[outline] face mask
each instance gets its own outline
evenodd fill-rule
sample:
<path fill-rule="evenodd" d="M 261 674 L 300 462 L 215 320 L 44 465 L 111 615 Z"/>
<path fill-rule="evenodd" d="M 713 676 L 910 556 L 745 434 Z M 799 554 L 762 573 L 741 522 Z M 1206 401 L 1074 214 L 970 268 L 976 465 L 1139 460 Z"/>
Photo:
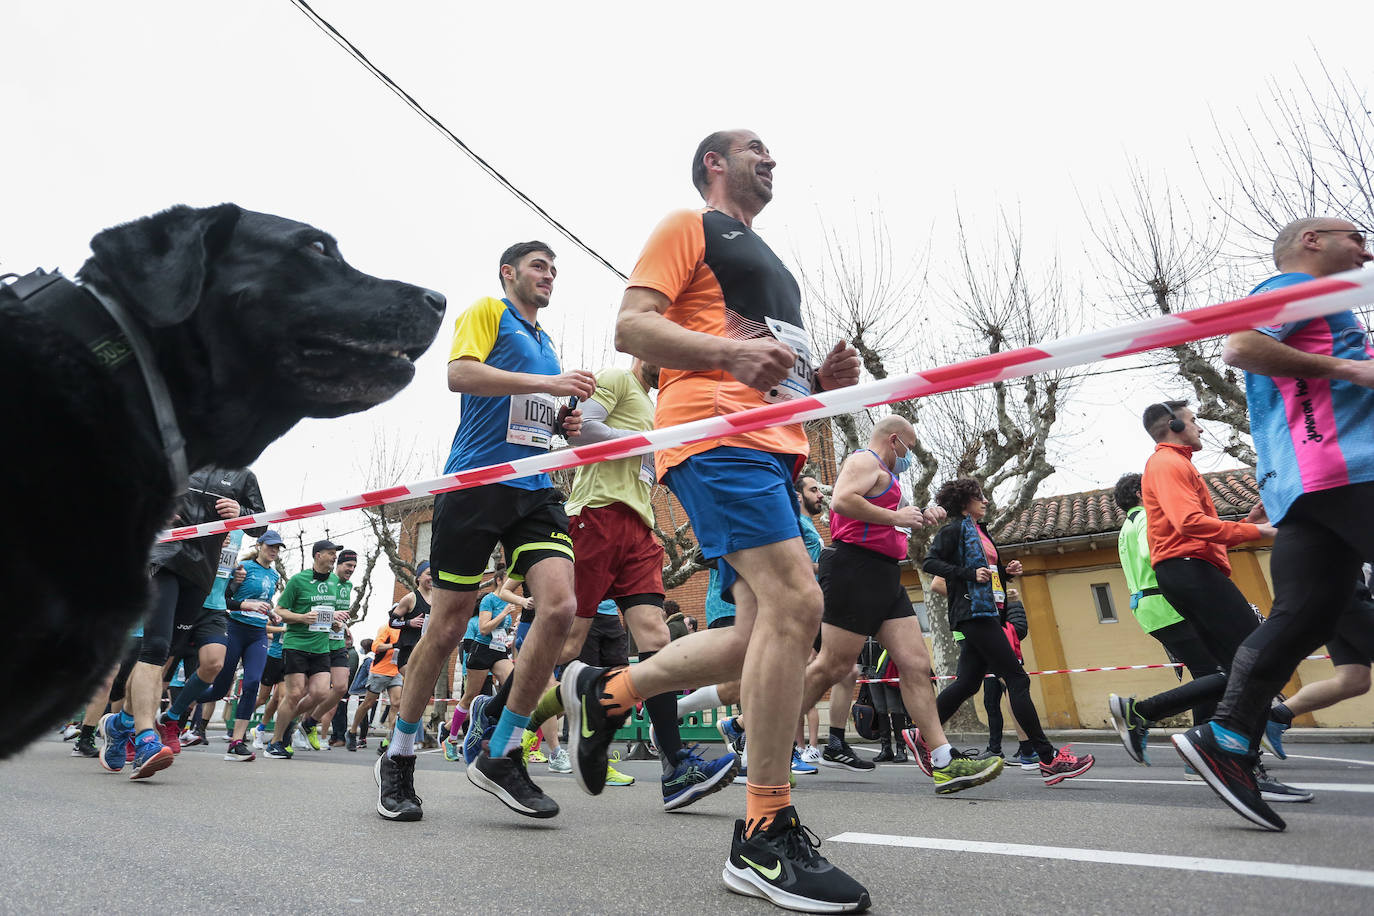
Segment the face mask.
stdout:
<path fill-rule="evenodd" d="M 906 454 L 896 458 L 892 469 L 896 475 L 903 475 L 910 467 L 911 461 L 909 449 Z"/>

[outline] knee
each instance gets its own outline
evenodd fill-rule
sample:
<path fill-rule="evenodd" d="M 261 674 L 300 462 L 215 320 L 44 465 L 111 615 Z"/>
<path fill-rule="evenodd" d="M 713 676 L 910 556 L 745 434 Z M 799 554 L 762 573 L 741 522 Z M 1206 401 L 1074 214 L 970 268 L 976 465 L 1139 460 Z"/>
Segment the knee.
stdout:
<path fill-rule="evenodd" d="M 815 663 L 824 682 L 832 685 L 844 679 L 855 670 L 851 660 L 826 652 L 824 646 Z"/>
<path fill-rule="evenodd" d="M 1344 699 L 1360 696 L 1370 691 L 1371 685 L 1371 672 L 1369 666 L 1355 666 L 1342 666 L 1337 669 L 1339 685 Z"/>
<path fill-rule="evenodd" d="M 169 655 L 170 640 L 164 637 L 145 635 L 142 640 L 138 661 L 145 663 L 160 666 L 166 663 Z"/>

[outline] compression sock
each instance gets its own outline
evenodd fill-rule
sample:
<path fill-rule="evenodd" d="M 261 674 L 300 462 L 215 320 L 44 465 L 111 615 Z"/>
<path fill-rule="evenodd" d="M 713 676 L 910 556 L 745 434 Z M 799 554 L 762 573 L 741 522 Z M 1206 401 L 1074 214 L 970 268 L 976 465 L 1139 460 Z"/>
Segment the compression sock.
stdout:
<path fill-rule="evenodd" d="M 154 729 L 145 729 L 138 732 L 135 736 L 134 742 L 136 747 L 151 741 L 155 742 L 159 740 L 157 733 Z"/>
<path fill-rule="evenodd" d="M 677 712 L 679 718 L 693 712 L 722 706 L 716 685 L 710 685 L 693 691 L 677 700 Z"/>
<path fill-rule="evenodd" d="M 135 719 L 133 715 L 126 710 L 123 710 L 118 714 L 121 727 L 126 728 L 133 728 L 135 724 Z"/>
<path fill-rule="evenodd" d="M 455 703 L 455 707 L 450 725 L 450 735 L 451 737 L 459 733 L 465 724 L 470 711 Z"/>
<path fill-rule="evenodd" d="M 559 686 L 556 683 L 553 687 L 549 688 L 541 698 L 530 717 L 528 728 L 532 731 L 537 731 L 550 719 L 563 714 L 563 705 Z"/>
<path fill-rule="evenodd" d="M 165 714 L 170 721 L 179 721 L 193 702 L 198 698 L 207 685 L 199 679 L 198 675 L 192 674 L 170 705 Z"/>
<path fill-rule="evenodd" d="M 388 757 L 415 756 L 415 742 L 419 727 L 419 721 L 408 722 L 397 714 L 395 725 L 388 749 Z"/>
<path fill-rule="evenodd" d="M 504 755 L 511 750 L 520 747 L 524 732 L 530 723 L 530 717 L 517 714 L 508 709 L 503 709 L 499 720 L 496 725 L 489 743 L 489 755 L 496 756 Z"/>
<path fill-rule="evenodd" d="M 80 735 L 78 740 L 83 743 L 93 740 L 97 726 L 81 724 L 80 730 Z"/>
<path fill-rule="evenodd" d="M 601 702 L 606 711 L 613 715 L 626 714 L 633 710 L 637 704 L 642 703 L 645 699 L 634 687 L 629 666 L 609 674 L 604 683 Z"/>
<path fill-rule="evenodd" d="M 845 728 L 829 727 L 829 744 L 839 746 L 844 744 L 846 732 Z"/>
<path fill-rule="evenodd" d="M 1294 716 L 1291 710 L 1282 702 L 1278 702 L 1273 705 L 1269 712 L 1269 718 L 1285 726 L 1291 726 Z"/>
<path fill-rule="evenodd" d="M 310 730 L 318 725 L 318 721 L 311 716 L 308 716 L 301 722 L 301 726 L 304 731 L 309 732 Z"/>
<path fill-rule="evenodd" d="M 761 830 L 766 830 L 777 814 L 790 805 L 790 786 L 786 784 L 775 786 L 756 785 L 751 781 L 746 784 L 746 823 L 745 836 L 748 837 Z"/>
<path fill-rule="evenodd" d="M 1251 741 L 1247 736 L 1222 726 L 1214 720 L 1211 724 L 1213 737 L 1222 750 L 1235 755 L 1243 755 L 1249 753 Z"/>
<path fill-rule="evenodd" d="M 952 744 L 945 743 L 931 751 L 931 763 L 934 768 L 942 768 L 950 764 L 952 757 Z"/>

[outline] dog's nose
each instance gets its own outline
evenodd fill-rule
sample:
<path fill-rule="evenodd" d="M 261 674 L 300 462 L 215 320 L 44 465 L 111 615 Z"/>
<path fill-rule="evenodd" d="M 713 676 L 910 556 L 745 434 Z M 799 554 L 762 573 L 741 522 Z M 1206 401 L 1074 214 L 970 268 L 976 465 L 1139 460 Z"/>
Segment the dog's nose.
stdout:
<path fill-rule="evenodd" d="M 445 311 L 446 305 L 446 299 L 444 295 L 436 291 L 425 289 L 423 292 L 423 298 L 426 304 L 430 306 L 438 315 L 442 316 Z"/>

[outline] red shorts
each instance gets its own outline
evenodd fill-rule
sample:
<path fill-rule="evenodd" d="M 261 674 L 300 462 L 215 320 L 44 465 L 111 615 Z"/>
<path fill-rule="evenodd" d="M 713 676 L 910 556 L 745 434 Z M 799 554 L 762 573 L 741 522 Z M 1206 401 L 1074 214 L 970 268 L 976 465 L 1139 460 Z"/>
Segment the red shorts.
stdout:
<path fill-rule="evenodd" d="M 662 573 L 665 554 L 662 545 L 636 512 L 623 504 L 616 503 L 603 507 L 586 507 L 569 519 L 575 556 L 575 591 L 578 617 L 593 618 L 598 605 L 605 599 L 644 595 L 662 596 L 664 592 Z"/>

